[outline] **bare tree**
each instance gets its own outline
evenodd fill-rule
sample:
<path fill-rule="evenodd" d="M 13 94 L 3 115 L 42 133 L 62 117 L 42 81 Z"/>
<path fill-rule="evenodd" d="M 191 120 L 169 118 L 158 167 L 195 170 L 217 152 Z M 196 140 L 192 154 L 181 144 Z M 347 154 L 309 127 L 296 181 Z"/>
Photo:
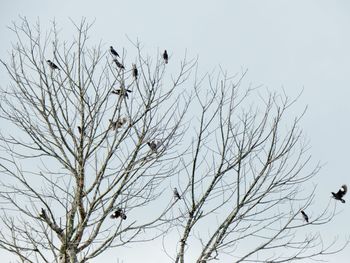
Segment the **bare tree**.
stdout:
<path fill-rule="evenodd" d="M 155 62 L 149 57 L 144 57 L 139 46 L 135 47 L 139 78 L 132 77 L 132 68 L 128 66 L 124 50 L 120 63 L 125 64 L 126 70 L 115 65 L 113 56 L 101 45 L 92 48 L 88 47 L 88 32 L 91 25 L 84 20 L 75 26 L 77 38 L 70 42 L 60 42 L 56 24 L 45 36 L 38 24 L 32 25 L 24 18 L 20 25 L 14 24 L 11 28 L 17 37 L 9 62 L 2 61 L 13 83 L 1 92 L 1 117 L 12 128 L 2 132 L 0 139 L 3 152 L 1 156 L 2 178 L 0 198 L 3 202 L 2 222 L 8 230 L 0 233 L 0 246 L 18 256 L 22 262 L 58 262 L 84 262 L 99 255 L 107 249 L 135 241 L 151 240 L 166 230 L 162 226 L 168 222 L 167 216 L 173 203 L 170 197 L 158 210 L 146 213 L 164 190 L 165 181 L 176 173 L 181 152 L 174 148 L 181 139 L 185 130 L 182 120 L 188 108 L 189 100 L 180 89 L 195 61 L 182 61 L 177 74 L 168 83 L 164 83 L 166 68 L 161 56 Z M 157 142 L 157 149 L 151 149 L 147 144 Z M 134 211 L 146 215 L 137 218 Z"/>
<path fill-rule="evenodd" d="M 1 220 L 5 228 L 0 233 L 0 247 L 16 255 L 21 262 L 57 262 L 64 263 L 87 262 L 109 249 L 134 242 L 147 242 L 176 230 L 179 234 L 179 244 L 165 244 L 165 248 L 174 262 L 187 262 L 186 251 L 198 249 L 197 262 L 207 262 L 229 254 L 235 262 L 282 262 L 317 256 L 338 251 L 323 246 L 321 237 L 315 233 L 304 237 L 296 231 L 311 225 L 327 224 L 334 216 L 334 207 L 331 203 L 305 224 L 300 210 L 307 212 L 312 207 L 315 190 L 302 191 L 317 173 L 319 166 L 308 170 L 310 158 L 299 123 L 301 115 L 293 120 L 288 112 L 295 100 L 269 92 L 267 96 L 260 96 L 255 89 L 240 87 L 245 73 L 230 78 L 220 70 L 214 79 L 213 74 L 200 78 L 194 73 L 194 83 L 190 83 L 190 73 L 196 69 L 196 60 L 182 60 L 176 75 L 168 73 L 169 66 L 175 67 L 173 58 L 165 61 L 160 52 L 155 59 L 144 55 L 140 43 L 132 44 L 136 53 L 132 62 L 125 49 L 100 45 L 90 48 L 88 35 L 91 25 L 84 20 L 74 26 L 77 37 L 69 42 L 60 41 L 59 32 L 54 22 L 50 31 L 45 34 L 38 24 L 33 25 L 23 18 L 20 24 L 13 24 L 11 29 L 17 37 L 9 61 L 1 60 L 11 79 L 11 84 L 1 90 L 0 116 L 9 129 L 2 129 L 0 136 L 1 146 L 0 164 L 2 175 L 0 187 L 0 197 L 2 204 Z"/>
<path fill-rule="evenodd" d="M 297 99 L 291 99 L 285 94 L 281 95 L 267 91 L 267 95 L 263 96 L 253 88 L 242 90 L 241 83 L 246 72 L 230 78 L 222 70 L 216 77 L 208 76 L 206 83 L 203 78 L 195 83 L 195 100 L 200 109 L 197 121 L 194 125 L 195 134 L 192 138 L 191 155 L 183 159 L 182 163 L 185 170 L 179 180 L 182 187 L 182 198 L 179 202 L 178 214 L 182 215 L 182 220 L 177 221 L 177 231 L 180 235 L 175 258 L 170 255 L 176 263 L 186 261 L 186 251 L 190 251 L 194 247 L 199 247 L 196 262 L 201 263 L 219 259 L 223 256 L 237 262 L 289 262 L 304 259 L 316 258 L 324 255 L 336 253 L 344 248 L 349 242 L 336 246 L 336 241 L 331 241 L 326 245 L 318 232 L 308 231 L 300 233 L 299 229 L 329 223 L 335 215 L 335 200 L 330 200 L 327 206 L 322 208 L 313 206 L 317 186 L 310 184 L 321 167 L 318 163 L 312 168 L 310 163 L 311 157 L 308 153 L 308 145 L 299 123 L 305 111 L 296 116 L 290 111 Z M 312 211 L 313 217 L 309 219 L 305 211 Z"/>

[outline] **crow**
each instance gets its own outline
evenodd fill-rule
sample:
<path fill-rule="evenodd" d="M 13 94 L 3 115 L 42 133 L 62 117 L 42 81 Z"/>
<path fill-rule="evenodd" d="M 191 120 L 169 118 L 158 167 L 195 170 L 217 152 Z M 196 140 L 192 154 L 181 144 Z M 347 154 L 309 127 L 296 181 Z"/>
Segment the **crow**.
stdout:
<path fill-rule="evenodd" d="M 304 219 L 308 224 L 309 222 L 309 218 L 307 214 L 302 210 L 301 209 L 301 213 Z"/>
<path fill-rule="evenodd" d="M 133 67 L 132 70 L 132 75 L 136 81 L 137 77 L 138 79 L 138 70 L 135 64 L 133 64 L 132 67 Z"/>
<path fill-rule="evenodd" d="M 51 69 L 55 70 L 56 69 L 60 70 L 60 69 L 55 63 L 50 60 L 45 61 L 47 62 Z"/>
<path fill-rule="evenodd" d="M 121 208 L 118 208 L 110 217 L 110 218 L 115 219 L 119 218 L 120 216 L 124 221 L 127 217 L 126 215 Z"/>
<path fill-rule="evenodd" d="M 114 90 L 110 93 L 115 94 L 121 96 L 123 96 L 127 98 L 128 98 L 128 93 L 131 93 L 132 91 L 128 89 L 122 88 L 122 87 L 119 89 Z"/>
<path fill-rule="evenodd" d="M 113 62 L 115 62 L 116 66 L 121 69 L 124 70 L 125 69 L 124 65 L 117 60 L 118 59 L 113 59 Z"/>
<path fill-rule="evenodd" d="M 147 143 L 147 144 L 151 149 L 153 152 L 156 152 L 159 145 L 158 145 L 156 141 L 150 141 L 148 142 Z"/>
<path fill-rule="evenodd" d="M 41 213 L 39 215 L 41 218 L 46 219 L 47 217 L 46 212 L 44 208 L 41 208 Z"/>
<path fill-rule="evenodd" d="M 118 53 L 116 51 L 111 45 L 110 47 L 110 51 L 113 56 L 120 57 Z"/>
<path fill-rule="evenodd" d="M 343 198 L 343 197 L 347 192 L 347 186 L 344 184 L 338 191 L 337 193 L 331 192 L 333 196 L 334 199 L 339 200 L 343 203 L 345 203 L 345 200 L 341 198 Z"/>
<path fill-rule="evenodd" d="M 173 189 L 173 192 L 175 200 L 181 200 L 181 197 L 176 187 Z"/>
<path fill-rule="evenodd" d="M 79 126 L 77 127 L 78 129 L 79 134 L 82 134 L 83 129 Z M 86 132 L 84 131 L 83 135 L 86 136 Z"/>
<path fill-rule="evenodd" d="M 165 62 L 166 65 L 168 62 L 168 54 L 166 49 L 163 54 L 163 58 Z"/>

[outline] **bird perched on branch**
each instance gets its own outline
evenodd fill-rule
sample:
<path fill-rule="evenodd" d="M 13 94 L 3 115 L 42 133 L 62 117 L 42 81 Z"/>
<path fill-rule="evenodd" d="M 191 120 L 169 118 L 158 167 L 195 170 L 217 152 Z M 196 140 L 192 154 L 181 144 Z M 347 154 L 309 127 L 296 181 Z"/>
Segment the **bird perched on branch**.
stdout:
<path fill-rule="evenodd" d="M 345 203 L 345 200 L 341 198 L 343 198 L 343 197 L 347 192 L 347 185 L 344 184 L 338 191 L 337 193 L 331 192 L 333 196 L 334 199 L 339 200 L 343 203 Z"/>
<path fill-rule="evenodd" d="M 181 200 L 181 197 L 176 187 L 173 189 L 173 192 L 175 200 Z"/>
<path fill-rule="evenodd" d="M 116 51 L 111 45 L 110 47 L 110 51 L 113 56 L 120 57 L 118 53 Z"/>
<path fill-rule="evenodd" d="M 117 121 L 112 121 L 114 120 L 110 119 L 109 118 L 110 126 L 113 130 L 116 130 L 117 128 Z"/>
<path fill-rule="evenodd" d="M 127 217 L 126 214 L 124 212 L 121 208 L 118 208 L 110 217 L 110 218 L 115 219 L 119 218 L 119 217 L 123 219 L 124 221 Z"/>
<path fill-rule="evenodd" d="M 165 62 L 166 65 L 168 62 L 168 54 L 166 49 L 163 54 L 163 58 Z"/>
<path fill-rule="evenodd" d="M 138 70 L 135 64 L 132 64 L 132 75 L 135 80 L 138 78 Z"/>
<path fill-rule="evenodd" d="M 84 131 L 83 133 L 83 129 L 79 126 L 77 127 L 78 129 L 79 134 L 82 134 L 82 132 L 84 136 L 86 136 L 86 132 Z"/>
<path fill-rule="evenodd" d="M 309 218 L 307 214 L 302 210 L 301 209 L 301 213 L 304 219 L 308 224 L 309 222 Z"/>
<path fill-rule="evenodd" d="M 121 69 L 124 70 L 125 68 L 123 64 L 121 63 L 115 58 L 114 60 L 113 58 L 113 62 L 115 62 L 116 66 Z"/>
<path fill-rule="evenodd" d="M 46 219 L 47 217 L 46 212 L 44 208 L 41 208 L 41 213 L 39 215 L 41 218 Z"/>
<path fill-rule="evenodd" d="M 50 60 L 45 61 L 47 62 L 51 69 L 55 70 L 56 69 L 60 70 L 60 69 L 55 63 Z"/>
<path fill-rule="evenodd" d="M 153 152 L 156 152 L 158 147 L 159 147 L 159 143 L 156 143 L 158 142 L 154 140 L 152 141 L 147 142 L 147 144 L 151 149 Z"/>
<path fill-rule="evenodd" d="M 114 94 L 124 97 L 128 98 L 128 93 L 131 93 L 132 91 L 128 89 L 125 89 L 124 87 L 120 87 L 122 88 L 114 90 L 110 93 Z"/>
<path fill-rule="evenodd" d="M 125 116 L 124 118 L 120 118 L 116 121 L 111 121 L 113 120 L 109 119 L 110 123 L 110 125 L 114 131 L 115 130 L 120 128 L 127 122 L 127 118 Z"/>

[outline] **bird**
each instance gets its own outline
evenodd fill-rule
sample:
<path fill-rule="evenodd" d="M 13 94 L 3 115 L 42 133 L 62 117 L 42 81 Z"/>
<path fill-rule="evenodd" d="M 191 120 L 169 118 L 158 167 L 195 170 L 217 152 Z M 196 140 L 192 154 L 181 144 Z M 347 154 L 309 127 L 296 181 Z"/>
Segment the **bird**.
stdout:
<path fill-rule="evenodd" d="M 173 192 L 175 200 L 181 200 L 181 197 L 176 187 L 173 189 Z"/>
<path fill-rule="evenodd" d="M 112 121 L 112 119 L 109 119 L 110 123 L 110 127 L 111 126 L 113 130 L 115 130 L 122 127 L 127 121 L 127 118 L 123 117 L 125 118 L 120 118 L 116 121 Z"/>
<path fill-rule="evenodd" d="M 60 69 L 55 63 L 50 60 L 45 61 L 47 62 L 51 69 L 55 70 L 56 69 L 60 70 Z"/>
<path fill-rule="evenodd" d="M 109 119 L 110 124 L 110 128 L 111 126 L 113 130 L 116 130 L 117 128 L 117 121 L 114 122 L 112 119 Z"/>
<path fill-rule="evenodd" d="M 148 142 L 147 143 L 147 144 L 151 149 L 153 152 L 156 152 L 158 147 L 158 145 L 156 141 L 150 141 Z"/>
<path fill-rule="evenodd" d="M 110 218 L 115 219 L 119 218 L 120 216 L 124 221 L 127 217 L 126 215 L 121 208 L 118 208 L 110 217 Z"/>
<path fill-rule="evenodd" d="M 113 56 L 120 57 L 116 50 L 111 46 L 110 47 L 110 51 Z"/>
<path fill-rule="evenodd" d="M 83 129 L 79 126 L 77 127 L 78 129 L 79 134 L 82 134 Z M 83 135 L 86 136 L 86 132 L 84 131 Z"/>
<path fill-rule="evenodd" d="M 117 60 L 118 59 L 113 59 L 113 60 L 118 68 L 122 69 L 123 71 L 125 69 L 124 65 Z"/>
<path fill-rule="evenodd" d="M 345 194 L 347 193 L 347 185 L 343 184 L 345 185 L 342 185 L 340 189 L 339 189 L 337 193 L 331 192 L 333 196 L 334 199 L 339 200 L 343 203 L 345 203 L 345 201 L 346 200 L 342 199 Z"/>
<path fill-rule="evenodd" d="M 138 79 L 138 70 L 135 64 L 132 64 L 132 68 L 133 66 L 132 71 L 132 75 L 136 81 L 137 77 Z"/>
<path fill-rule="evenodd" d="M 302 210 L 301 209 L 301 213 L 304 219 L 308 224 L 309 222 L 309 218 L 307 214 Z"/>
<path fill-rule="evenodd" d="M 127 122 L 127 118 L 125 117 L 121 118 L 120 117 L 117 121 L 116 126 L 116 128 L 120 128 Z"/>
<path fill-rule="evenodd" d="M 128 93 L 131 93 L 132 91 L 128 89 L 126 89 L 122 87 L 119 89 L 114 90 L 110 93 L 114 94 L 128 98 Z"/>
<path fill-rule="evenodd" d="M 41 208 L 41 214 L 40 212 L 39 216 L 44 219 L 48 216 L 46 216 L 46 212 L 44 208 Z"/>
<path fill-rule="evenodd" d="M 166 65 L 168 62 L 168 54 L 166 49 L 163 54 L 163 58 L 165 62 Z"/>

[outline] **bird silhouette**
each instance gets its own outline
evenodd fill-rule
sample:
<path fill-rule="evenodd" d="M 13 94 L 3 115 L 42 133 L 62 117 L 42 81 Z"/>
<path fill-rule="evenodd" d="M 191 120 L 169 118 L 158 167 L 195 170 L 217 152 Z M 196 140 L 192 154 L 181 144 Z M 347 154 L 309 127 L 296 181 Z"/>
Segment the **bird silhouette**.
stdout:
<path fill-rule="evenodd" d="M 110 47 L 110 51 L 113 56 L 120 57 L 116 50 L 111 46 Z"/>
<path fill-rule="evenodd" d="M 121 208 L 118 208 L 110 217 L 110 218 L 115 219 L 119 218 L 119 217 L 124 220 L 127 218 L 126 214 L 124 212 Z"/>
<path fill-rule="evenodd" d="M 153 152 L 156 152 L 159 145 L 158 144 L 155 140 L 153 141 L 151 141 L 147 142 L 147 144 L 151 149 Z"/>
<path fill-rule="evenodd" d="M 302 210 L 301 209 L 301 213 L 304 219 L 308 224 L 309 222 L 309 218 L 307 214 Z"/>
<path fill-rule="evenodd" d="M 128 98 L 128 93 L 131 93 L 132 91 L 128 89 L 126 89 L 122 87 L 119 89 L 114 90 L 110 93 L 114 94 L 124 97 Z"/>
<path fill-rule="evenodd" d="M 113 62 L 115 62 L 116 66 L 121 69 L 124 70 L 125 69 L 124 65 L 117 60 L 118 59 L 113 59 Z"/>
<path fill-rule="evenodd" d="M 41 208 L 41 213 L 39 215 L 41 218 L 46 219 L 47 217 L 46 212 L 44 208 Z"/>
<path fill-rule="evenodd" d="M 173 192 L 175 200 L 181 200 L 181 197 L 176 187 L 173 189 Z"/>
<path fill-rule="evenodd" d="M 165 62 L 166 65 L 168 62 L 168 54 L 166 49 L 163 54 L 163 58 Z"/>
<path fill-rule="evenodd" d="M 80 126 L 77 127 L 78 129 L 79 134 L 82 134 L 82 131 L 84 136 L 86 136 L 86 132 L 85 131 L 83 133 L 83 130 Z"/>
<path fill-rule="evenodd" d="M 343 197 L 347 192 L 347 185 L 343 184 L 345 185 L 342 185 L 340 189 L 339 189 L 337 193 L 331 192 L 333 196 L 334 199 L 339 200 L 343 203 L 345 203 L 345 199 L 344 201 Z"/>
<path fill-rule="evenodd" d="M 60 69 L 55 63 L 50 60 L 45 61 L 47 62 L 51 69 L 55 70 L 56 69 L 60 70 Z"/>
<path fill-rule="evenodd" d="M 138 70 L 135 64 L 133 64 L 132 67 L 133 67 L 132 70 L 132 75 L 136 81 L 137 77 L 138 79 Z"/>

